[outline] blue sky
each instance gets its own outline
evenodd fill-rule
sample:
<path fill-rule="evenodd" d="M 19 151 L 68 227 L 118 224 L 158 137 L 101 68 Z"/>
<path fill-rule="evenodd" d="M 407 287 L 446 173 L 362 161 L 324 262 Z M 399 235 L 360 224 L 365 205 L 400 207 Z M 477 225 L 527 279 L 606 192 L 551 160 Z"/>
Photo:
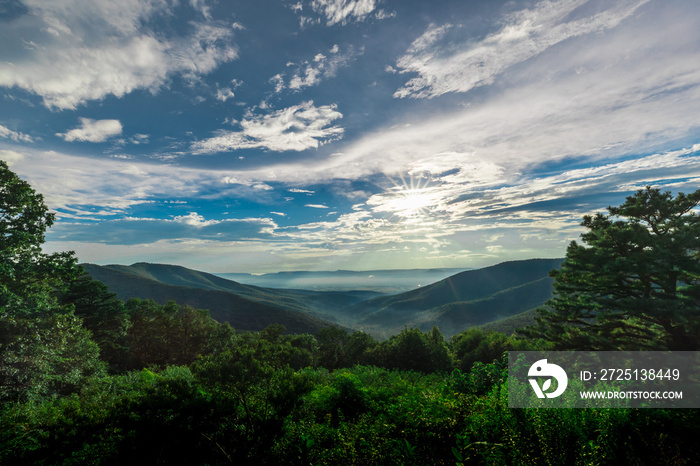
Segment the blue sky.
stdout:
<path fill-rule="evenodd" d="M 214 272 L 459 267 L 478 267 L 513 259 L 564 256 L 567 244 L 581 233 L 581 216 L 623 203 L 626 196 L 647 185 L 688 193 L 700 188 L 700 2 L 668 0 L 452 1 L 335 0 L 230 2 L 210 0 L 0 0 L 0 157 L 40 192 L 59 218 L 47 237 L 46 251 L 74 250 L 82 262 L 130 264 L 139 261 L 171 263 Z"/>

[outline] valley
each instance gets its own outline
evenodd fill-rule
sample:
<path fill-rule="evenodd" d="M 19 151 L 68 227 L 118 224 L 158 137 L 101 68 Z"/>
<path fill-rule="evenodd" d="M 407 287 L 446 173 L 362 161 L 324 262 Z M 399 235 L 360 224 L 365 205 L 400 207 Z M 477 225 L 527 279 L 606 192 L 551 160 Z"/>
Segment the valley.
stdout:
<path fill-rule="evenodd" d="M 531 318 L 503 321 L 541 306 L 551 297 L 552 280 L 548 275 L 549 271 L 559 266 L 561 259 L 532 259 L 520 261 L 511 261 L 480 269 L 460 271 L 429 284 L 398 293 L 384 293 L 371 289 L 347 289 L 350 284 L 357 284 L 371 276 L 380 278 L 378 282 L 386 284 L 391 271 L 285 272 L 266 279 L 268 283 L 305 283 L 309 289 L 275 288 L 244 284 L 221 276 L 236 276 L 244 279 L 254 277 L 247 274 L 212 274 L 174 265 L 138 263 L 129 266 L 82 264 L 93 278 L 102 282 L 123 301 L 132 298 L 151 299 L 162 304 L 172 299 L 179 304 L 208 310 L 214 320 L 230 323 L 237 331 L 258 331 L 272 324 L 283 324 L 291 333 L 315 333 L 322 328 L 333 325 L 352 330 L 361 330 L 377 338 L 383 339 L 398 333 L 405 327 L 416 327 L 425 331 L 437 325 L 445 336 L 451 336 L 471 327 L 504 323 L 498 328 L 514 331 L 513 322 L 531 323 Z M 396 289 L 410 288 L 417 279 L 441 276 L 456 269 L 398 270 L 391 286 Z"/>

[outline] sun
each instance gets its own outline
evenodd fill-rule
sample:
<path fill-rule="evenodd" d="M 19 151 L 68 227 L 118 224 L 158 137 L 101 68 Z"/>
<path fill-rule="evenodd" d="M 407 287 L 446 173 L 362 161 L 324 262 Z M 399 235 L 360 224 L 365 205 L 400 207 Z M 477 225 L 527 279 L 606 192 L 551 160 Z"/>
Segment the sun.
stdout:
<path fill-rule="evenodd" d="M 410 176 L 408 180 L 402 176 L 399 183 L 390 178 L 394 185 L 381 195 L 376 210 L 390 213 L 403 219 L 404 222 L 409 223 L 417 222 L 427 217 L 430 211 L 436 204 L 439 200 L 435 190 L 430 187 L 430 179 L 428 178 Z"/>

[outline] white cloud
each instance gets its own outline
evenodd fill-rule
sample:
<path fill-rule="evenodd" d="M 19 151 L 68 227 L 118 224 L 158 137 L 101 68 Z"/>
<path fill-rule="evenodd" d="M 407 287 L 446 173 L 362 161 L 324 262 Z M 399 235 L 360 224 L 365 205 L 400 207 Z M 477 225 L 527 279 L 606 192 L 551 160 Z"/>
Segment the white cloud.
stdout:
<path fill-rule="evenodd" d="M 323 79 L 335 77 L 339 69 L 346 67 L 360 55 L 364 54 L 364 48 L 356 49 L 350 46 L 345 52 L 341 53 L 337 43 L 329 50 L 330 56 L 327 56 L 322 53 L 317 53 L 311 61 L 307 60 L 299 65 L 288 63 L 288 67 L 293 66 L 296 68 L 287 84 L 285 86 L 283 74 L 278 74 L 269 80 L 275 85 L 275 92 L 278 93 L 287 88 L 298 91 L 306 87 L 318 85 Z"/>
<path fill-rule="evenodd" d="M 188 214 L 167 219 L 131 217 L 107 220 L 97 223 L 79 223 L 64 221 L 54 225 L 49 235 L 53 241 L 84 241 L 90 243 L 98 243 L 129 246 L 143 244 L 156 244 L 164 240 L 181 242 L 187 241 L 203 243 L 260 240 L 271 240 L 278 225 L 269 218 L 250 218 L 217 220 L 209 219 L 194 212 Z"/>
<path fill-rule="evenodd" d="M 217 68 L 218 64 L 235 59 L 238 53 L 231 43 L 233 30 L 211 22 L 191 23 L 192 34 L 184 37 L 167 37 L 152 30 L 150 21 L 158 16 L 167 16 L 170 3 L 165 0 L 128 0 L 121 2 L 98 0 L 87 2 L 80 0 L 59 0 L 48 2 L 40 0 L 26 0 L 29 13 L 17 21 L 4 22 L 0 35 L 0 40 L 6 41 L 8 50 L 19 40 L 29 40 L 37 44 L 20 57 L 14 56 L 0 57 L 8 66 L 0 67 L 0 86 L 21 88 L 41 96 L 45 106 L 54 109 L 72 109 L 91 100 L 99 100 L 109 95 L 121 97 L 137 89 L 145 89 L 154 92 L 174 75 L 179 74 L 193 81 Z"/>
<path fill-rule="evenodd" d="M 274 151 L 301 151 L 312 148 L 316 148 L 323 144 L 342 137 L 343 129 L 337 126 L 330 126 L 334 120 L 342 118 L 342 114 L 338 112 L 335 105 L 330 105 L 315 107 L 312 100 L 301 104 L 277 111 L 270 114 L 258 115 L 249 111 L 240 123 L 242 131 L 220 131 L 218 135 L 212 138 L 192 143 L 192 151 L 197 154 L 232 151 L 239 149 L 262 148 Z"/>
<path fill-rule="evenodd" d="M 23 133 L 14 131 L 0 124 L 0 138 L 4 138 L 9 139 L 16 142 L 32 142 L 35 140 L 30 136 Z"/>
<path fill-rule="evenodd" d="M 76 141 L 84 141 L 97 143 L 103 142 L 112 137 L 122 133 L 122 126 L 119 120 L 110 119 L 100 120 L 94 120 L 87 118 L 80 118 L 81 126 L 73 129 L 65 133 L 57 133 L 57 135 L 69 142 Z"/>
<path fill-rule="evenodd" d="M 149 142 L 149 135 L 137 133 L 128 140 L 128 142 L 135 145 L 148 144 Z"/>
<path fill-rule="evenodd" d="M 465 39 L 461 44 L 453 38 L 445 44 L 442 40 L 448 31 L 455 28 L 450 24 L 440 26 L 432 25 L 412 43 L 406 54 L 397 60 L 397 67 L 403 73 L 418 73 L 417 77 L 411 79 L 395 93 L 395 97 L 431 98 L 451 92 L 466 92 L 475 87 L 493 83 L 495 77 L 507 69 L 541 53 L 553 46 L 569 39 L 614 28 L 632 15 L 650 0 L 622 0 L 614 3 L 607 9 L 587 16 L 571 18 L 576 10 L 586 4 L 588 0 L 565 0 L 557 2 L 543 0 L 536 4 L 533 9 L 519 11 L 511 15 L 500 30 L 475 43 Z"/>
<path fill-rule="evenodd" d="M 192 8 L 200 12 L 205 19 L 211 19 L 211 8 L 207 5 L 205 0 L 188 0 Z"/>
<path fill-rule="evenodd" d="M 310 65 L 307 66 L 303 77 L 297 74 L 290 80 L 289 87 L 291 89 L 298 90 L 304 87 L 308 87 L 316 85 L 321 81 L 319 76 L 321 70 Z"/>
<path fill-rule="evenodd" d="M 16 163 L 24 159 L 25 155 L 21 153 L 11 150 L 0 150 L 0 159 L 6 162 L 11 167 Z"/>
<path fill-rule="evenodd" d="M 48 153 L 13 156 L 15 166 L 63 217 L 84 219 L 96 214 L 83 204 L 88 200 L 103 207 L 100 216 L 123 216 L 134 205 L 160 199 L 201 197 L 225 199 L 250 198 L 270 206 L 281 195 L 266 188 L 328 185 L 318 192 L 334 193 L 334 187 L 356 193 L 353 208 L 331 219 L 321 212 L 328 221 L 274 228 L 274 241 L 260 233 L 264 218 L 245 233 L 258 241 L 215 251 L 245 251 L 258 247 L 256 259 L 278 257 L 276 264 L 318 264 L 330 249 L 348 255 L 370 253 L 374 262 L 423 248 L 437 253 L 429 260 L 495 262 L 500 259 L 539 256 L 543 250 L 561 256 L 569 240 L 578 236 L 580 215 L 622 202 L 628 193 L 647 184 L 688 192 L 700 186 L 700 146 L 671 152 L 666 149 L 692 146 L 697 140 L 697 123 L 700 119 L 700 31 L 697 27 L 698 7 L 684 2 L 650 3 L 614 27 L 606 23 L 592 34 L 570 35 L 513 66 L 507 59 L 498 87 L 482 88 L 478 98 L 455 96 L 467 105 L 439 115 L 408 114 L 393 127 L 377 127 L 324 158 L 284 157 L 285 162 L 256 167 L 254 158 L 249 156 L 246 170 L 208 170 L 116 160 L 88 159 Z M 191 147 L 201 153 L 252 147 L 280 150 L 314 147 L 343 134 L 323 135 L 337 118 L 328 117 L 336 107 L 315 107 L 311 102 L 279 111 L 248 113 L 237 132 L 223 132 Z M 187 214 L 166 222 L 184 236 L 207 230 L 207 237 L 187 251 L 205 254 L 229 224 Z M 414 42 L 413 54 L 429 53 L 439 43 L 462 33 L 457 24 Z M 585 12 L 592 19 L 633 4 L 621 2 L 597 15 L 590 13 L 591 1 L 552 23 L 574 27 Z M 520 32 L 499 27 L 503 40 L 519 45 Z M 437 82 L 419 92 L 440 92 L 450 87 Z M 168 246 L 168 254 L 190 246 L 180 243 Z M 141 224 L 152 231 L 152 241 L 158 238 L 154 223 Z M 319 133 L 311 134 L 312 122 L 320 121 Z M 299 116 L 307 110 L 314 115 L 304 120 Z M 133 223 L 134 241 L 142 241 Z M 281 230 L 291 239 L 278 241 Z M 507 24 L 521 24 L 514 15 Z M 539 40 L 538 32 L 528 33 Z"/>
<path fill-rule="evenodd" d="M 234 92 L 229 88 L 222 88 L 217 90 L 217 95 L 216 97 L 218 101 L 225 102 L 230 98 L 234 98 L 235 96 Z"/>
<path fill-rule="evenodd" d="M 306 204 L 305 207 L 321 209 L 328 209 L 329 207 L 325 205 L 319 204 Z"/>
<path fill-rule="evenodd" d="M 269 82 L 275 85 L 275 93 L 277 93 L 281 92 L 284 88 L 284 79 L 282 75 L 278 74 L 270 78 Z"/>
<path fill-rule="evenodd" d="M 377 3 L 375 0 L 312 0 L 311 5 L 312 9 L 317 13 L 325 17 L 328 26 L 340 23 L 344 25 L 352 21 L 362 21 L 375 10 Z"/>

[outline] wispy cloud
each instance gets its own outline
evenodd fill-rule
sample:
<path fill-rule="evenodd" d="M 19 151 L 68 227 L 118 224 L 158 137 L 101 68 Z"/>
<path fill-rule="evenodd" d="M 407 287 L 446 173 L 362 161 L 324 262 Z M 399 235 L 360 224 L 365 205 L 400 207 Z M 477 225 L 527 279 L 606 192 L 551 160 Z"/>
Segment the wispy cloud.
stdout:
<path fill-rule="evenodd" d="M 220 63 L 232 60 L 237 57 L 236 47 L 231 43 L 233 30 L 213 22 L 192 22 L 190 35 L 170 38 L 149 29 L 151 19 L 168 14 L 169 4 L 166 0 L 132 0 L 117 3 L 107 0 L 93 0 L 88 7 L 78 0 L 51 1 L 27 0 L 28 13 L 23 20 L 4 23 L 0 36 L 9 46 L 3 50 L 9 50 L 13 44 L 17 47 L 25 47 L 17 42 L 30 40 L 35 45 L 21 58 L 14 56 L 0 58 L 11 66 L 0 67 L 0 86 L 21 88 L 40 96 L 47 107 L 55 109 L 72 109 L 91 100 L 99 100 L 108 95 L 120 97 L 137 89 L 146 89 L 154 92 L 176 73 L 192 80 L 215 69 Z"/>
<path fill-rule="evenodd" d="M 82 223 L 61 222 L 52 229 L 51 236 L 53 241 L 69 240 L 96 243 L 125 245 L 150 244 L 160 241 L 175 241 L 197 239 L 204 242 L 261 241 L 272 238 L 270 234 L 277 226 L 271 219 L 256 218 L 209 220 L 194 212 L 184 216 L 180 216 L 170 219 L 138 218 L 124 218 L 91 223 Z"/>
<path fill-rule="evenodd" d="M 239 131 L 221 131 L 214 137 L 193 143 L 192 148 L 193 153 L 198 154 L 221 152 L 227 152 L 240 149 L 263 148 L 273 151 L 301 151 L 319 146 L 342 137 L 343 128 L 336 126 L 332 126 L 332 122 L 343 117 L 334 105 L 315 107 L 312 100 L 290 107 L 267 114 L 255 114 L 249 111 L 239 124 L 243 128 Z"/>
<path fill-rule="evenodd" d="M 312 9 L 316 12 L 323 15 L 326 19 L 329 26 L 338 23 L 345 24 L 350 21 L 355 20 L 362 20 L 375 10 L 377 3 L 375 0 L 313 0 L 311 4 Z"/>
<path fill-rule="evenodd" d="M 309 24 L 319 23 L 324 19 L 327 26 L 332 26 L 338 24 L 345 25 L 352 22 L 359 21 L 363 21 L 370 17 L 374 17 L 378 19 L 386 19 L 394 15 L 383 10 L 377 10 L 378 5 L 382 0 L 312 0 L 305 4 L 315 13 L 321 17 L 313 17 L 307 16 L 303 13 L 304 5 L 301 1 L 290 6 L 294 11 L 300 14 L 300 22 L 303 27 Z"/>
<path fill-rule="evenodd" d="M 32 137 L 26 134 L 20 132 L 14 131 L 0 124 L 0 138 L 4 138 L 9 139 L 16 142 L 26 142 L 30 143 L 34 141 Z"/>
<path fill-rule="evenodd" d="M 65 133 L 57 133 L 57 136 L 61 137 L 69 142 L 78 141 L 95 142 L 93 143 L 103 142 L 110 138 L 118 135 L 122 133 L 122 125 L 120 121 L 113 119 L 95 120 L 87 118 L 80 118 L 81 126 L 68 131 Z M 141 141 L 141 138 L 137 138 L 136 141 Z"/>
<path fill-rule="evenodd" d="M 274 93 L 279 94 L 287 89 L 293 92 L 297 92 L 309 87 L 317 86 L 326 79 L 335 77 L 340 69 L 347 67 L 358 57 L 364 53 L 364 46 L 358 49 L 352 46 L 347 47 L 343 52 L 336 43 L 329 49 L 315 55 L 312 59 L 304 60 L 300 63 L 288 62 L 286 66 L 290 71 L 280 72 L 268 80 L 274 87 Z M 264 106 L 269 105 L 264 100 Z"/>
<path fill-rule="evenodd" d="M 275 92 L 279 94 L 285 87 L 295 91 L 320 84 L 323 79 L 334 77 L 339 69 L 346 67 L 360 55 L 364 52 L 364 49 L 357 50 L 353 47 L 349 47 L 346 51 L 341 52 L 337 44 L 324 53 L 317 53 L 311 61 L 307 60 L 298 65 L 290 63 L 288 66 L 293 66 L 295 70 L 285 86 L 283 75 L 279 74 L 271 78 L 271 82 L 275 84 Z"/>
<path fill-rule="evenodd" d="M 640 6 L 646 4 L 650 0 L 626 0 L 613 3 L 605 10 L 591 14 L 575 15 L 575 11 L 586 4 L 589 0 L 565 0 L 556 2 L 545 0 L 536 4 L 532 9 L 522 10 L 510 15 L 501 29 L 477 42 L 466 40 L 458 41 L 469 32 L 450 24 L 432 25 L 412 43 L 406 54 L 397 60 L 396 67 L 403 73 L 417 73 L 417 77 L 411 79 L 395 93 L 395 97 L 431 98 L 451 92 L 466 92 L 475 87 L 492 84 L 497 75 L 512 66 L 537 55 L 551 47 L 568 39 L 616 27 L 620 22 L 634 14 Z"/>

